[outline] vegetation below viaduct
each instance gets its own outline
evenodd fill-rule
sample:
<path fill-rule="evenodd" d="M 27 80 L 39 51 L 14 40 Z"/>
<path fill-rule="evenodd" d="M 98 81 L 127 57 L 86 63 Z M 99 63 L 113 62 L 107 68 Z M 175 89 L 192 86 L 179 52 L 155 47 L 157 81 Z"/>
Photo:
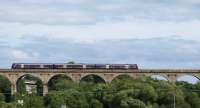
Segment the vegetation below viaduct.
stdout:
<path fill-rule="evenodd" d="M 31 76 L 27 76 L 23 79 L 18 82 L 18 86 L 17 88 L 19 92 L 11 96 L 10 91 L 10 85 L 8 80 L 4 77 L 0 77 L 0 93 L 1 91 L 0 100 L 0 108 L 172 108 L 176 105 L 176 108 L 200 108 L 200 83 L 192 84 L 185 82 L 178 82 L 174 83 L 163 80 L 158 80 L 150 78 L 134 79 L 128 76 L 124 75 L 117 78 L 110 83 L 106 83 L 100 78 L 96 76 L 92 75 L 87 77 L 83 79 L 80 83 L 74 82 L 69 78 L 63 75 L 59 75 L 51 80 L 49 84 L 49 92 L 46 96 L 42 97 L 42 87 L 41 82 Z M 35 94 L 27 94 L 25 88 L 25 84 L 23 80 L 37 80 L 37 93 Z"/>

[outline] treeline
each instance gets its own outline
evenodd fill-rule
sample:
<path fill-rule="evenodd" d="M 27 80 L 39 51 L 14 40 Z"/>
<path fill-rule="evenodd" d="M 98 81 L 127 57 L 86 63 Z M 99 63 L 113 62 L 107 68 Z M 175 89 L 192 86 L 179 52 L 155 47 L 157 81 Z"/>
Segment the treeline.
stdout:
<path fill-rule="evenodd" d="M 0 108 L 16 108 L 14 107 L 21 108 L 173 108 L 175 104 L 177 108 L 200 108 L 200 83 L 194 84 L 190 84 L 186 82 L 178 82 L 175 84 L 169 83 L 171 82 L 157 80 L 150 78 L 137 79 L 133 79 L 127 76 L 122 76 L 108 84 L 103 82 L 102 80 L 94 76 L 87 77 L 82 81 L 80 83 L 76 83 L 65 77 L 61 75 L 58 77 L 51 80 L 49 84 L 49 92 L 47 96 L 43 97 L 38 94 L 33 94 L 19 93 L 15 95 L 10 98 L 10 102 L 6 102 L 5 94 L 0 96 L 0 102 L 1 100 Z M 1 92 L 5 92 L 5 88 L 1 88 Z M 20 87 L 23 88 L 23 86 Z M 23 100 L 23 102 L 20 101 Z"/>

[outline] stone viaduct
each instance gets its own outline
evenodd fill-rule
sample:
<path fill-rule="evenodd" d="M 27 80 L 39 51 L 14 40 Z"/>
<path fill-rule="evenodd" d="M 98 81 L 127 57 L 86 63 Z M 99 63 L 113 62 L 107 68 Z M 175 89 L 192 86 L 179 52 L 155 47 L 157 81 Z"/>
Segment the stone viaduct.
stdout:
<path fill-rule="evenodd" d="M 43 87 L 43 95 L 46 95 L 48 92 L 48 83 L 50 79 L 58 75 L 65 75 L 72 79 L 73 81 L 77 82 L 81 81 L 81 79 L 89 75 L 94 75 L 98 76 L 103 79 L 106 83 L 110 83 L 112 80 L 121 75 L 129 75 L 130 77 L 137 78 L 146 77 L 150 77 L 154 75 L 158 75 L 163 77 L 167 79 L 168 81 L 172 82 L 176 82 L 177 78 L 186 75 L 190 75 L 200 79 L 200 70 L 184 69 L 149 69 L 129 70 L 120 70 L 102 69 L 0 69 L 0 75 L 5 77 L 10 81 L 11 85 L 11 93 L 13 94 L 17 92 L 17 81 L 22 77 L 26 75 L 31 75 L 38 78 L 42 81 Z"/>

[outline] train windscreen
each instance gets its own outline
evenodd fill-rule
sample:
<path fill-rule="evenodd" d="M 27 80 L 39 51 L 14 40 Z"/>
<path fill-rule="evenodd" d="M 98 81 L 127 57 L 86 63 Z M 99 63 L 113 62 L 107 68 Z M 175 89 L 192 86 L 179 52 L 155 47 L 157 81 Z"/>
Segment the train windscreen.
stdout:
<path fill-rule="evenodd" d="M 12 69 L 20 69 L 21 67 L 21 65 L 19 64 L 13 64 L 12 67 Z"/>

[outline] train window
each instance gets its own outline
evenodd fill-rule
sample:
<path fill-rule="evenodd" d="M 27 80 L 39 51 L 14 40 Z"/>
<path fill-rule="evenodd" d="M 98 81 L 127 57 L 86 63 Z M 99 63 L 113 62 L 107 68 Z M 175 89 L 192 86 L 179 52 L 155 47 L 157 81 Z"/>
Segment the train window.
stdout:
<path fill-rule="evenodd" d="M 20 69 L 21 67 L 21 65 L 17 64 L 15 64 L 11 67 L 14 69 Z"/>
<path fill-rule="evenodd" d="M 67 68 L 70 69 L 79 69 L 83 68 L 83 65 L 67 65 Z"/>
<path fill-rule="evenodd" d="M 27 67 L 31 69 L 39 69 L 40 67 L 40 65 L 25 65 L 25 67 Z"/>
<path fill-rule="evenodd" d="M 28 69 L 29 67 L 30 69 L 30 65 L 24 65 L 24 68 Z M 23 67 L 21 64 L 21 69 Z"/>
<path fill-rule="evenodd" d="M 136 65 L 129 65 L 129 68 L 132 69 L 138 69 L 138 66 Z"/>
<path fill-rule="evenodd" d="M 57 69 L 62 69 L 64 65 L 54 65 L 54 68 Z"/>
<path fill-rule="evenodd" d="M 88 69 L 95 69 L 96 68 L 95 65 L 91 64 L 87 64 L 86 67 Z"/>
<path fill-rule="evenodd" d="M 110 65 L 110 69 L 125 69 L 125 65 Z"/>
<path fill-rule="evenodd" d="M 50 65 L 44 65 L 43 68 L 48 69 L 53 69 L 53 65 L 49 64 Z"/>
<path fill-rule="evenodd" d="M 96 67 L 98 69 L 106 69 L 107 67 L 107 65 L 100 64 L 96 64 L 95 68 Z M 108 66 L 109 66 L 109 65 L 108 64 Z"/>

